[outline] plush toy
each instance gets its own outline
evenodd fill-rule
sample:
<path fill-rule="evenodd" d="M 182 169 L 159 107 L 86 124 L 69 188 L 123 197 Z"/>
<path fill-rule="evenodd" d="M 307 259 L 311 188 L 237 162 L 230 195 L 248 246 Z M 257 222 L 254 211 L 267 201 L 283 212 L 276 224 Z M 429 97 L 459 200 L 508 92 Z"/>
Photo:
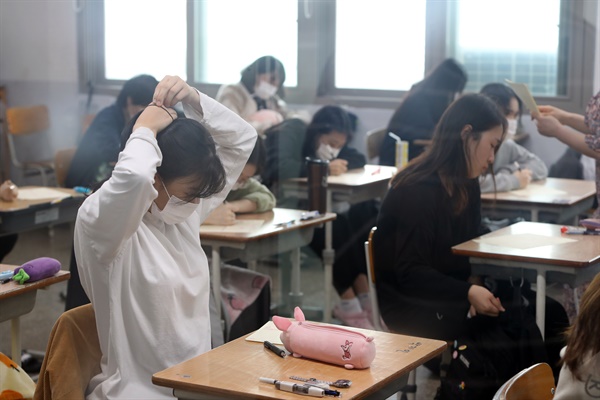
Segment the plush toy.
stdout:
<path fill-rule="evenodd" d="M 28 283 L 37 281 L 54 275 L 61 270 L 61 265 L 59 261 L 55 259 L 47 257 L 41 257 L 27 262 L 14 270 L 14 275 L 12 279 L 22 284 L 26 282 Z"/>
<path fill-rule="evenodd" d="M 286 318 L 274 316 L 273 321 L 277 328 L 282 331 L 280 338 L 286 349 L 296 357 L 304 357 L 339 365 L 343 366 L 348 369 L 360 369 L 369 368 L 376 354 L 374 338 L 355 331 L 338 326 L 316 324 L 305 320 L 305 316 L 298 306 L 294 311 L 294 322 Z"/>
<path fill-rule="evenodd" d="M 30 399 L 33 397 L 36 385 L 29 375 L 20 367 L 8 357 L 4 354 L 0 352 L 0 400 L 11 400 Z"/>

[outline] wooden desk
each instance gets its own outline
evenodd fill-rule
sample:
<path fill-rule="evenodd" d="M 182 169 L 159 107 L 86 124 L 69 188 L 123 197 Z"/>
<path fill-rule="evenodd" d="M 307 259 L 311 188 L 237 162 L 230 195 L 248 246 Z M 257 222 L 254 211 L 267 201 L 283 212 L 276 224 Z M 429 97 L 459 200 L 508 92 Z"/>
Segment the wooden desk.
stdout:
<path fill-rule="evenodd" d="M 387 192 L 390 180 L 397 171 L 397 167 L 373 165 L 365 165 L 364 168 L 351 170 L 341 176 L 328 176 L 327 199 L 327 210 L 332 212 L 332 200 L 339 201 L 345 201 L 354 204 L 373 199 L 384 197 Z M 335 251 L 332 246 L 332 225 L 328 222 L 325 227 L 325 247 L 322 254 L 325 273 L 325 288 L 332 287 L 332 268 L 335 257 Z M 296 197 L 300 199 L 306 199 L 308 194 L 307 186 L 308 186 L 307 178 L 293 178 L 282 183 L 282 188 L 286 197 Z M 331 299 L 327 297 L 324 312 L 324 322 L 331 322 Z"/>
<path fill-rule="evenodd" d="M 495 218 L 514 217 L 518 211 L 530 211 L 531 221 L 536 222 L 540 221 L 540 213 L 549 213 L 554 222 L 559 223 L 572 222 L 577 216 L 584 213 L 592 207 L 596 189 L 594 181 L 552 178 L 530 183 L 526 189 L 495 193 L 485 193 L 481 195 L 482 205 L 482 215 L 494 215 Z"/>
<path fill-rule="evenodd" d="M 35 304 L 37 290 L 62 281 L 68 280 L 71 274 L 67 271 L 59 271 L 55 276 L 31 283 L 19 284 L 13 280 L 4 284 L 0 284 L 0 323 L 11 319 L 11 346 L 12 360 L 21 365 L 21 359 L 20 316 L 31 312 Z M 17 268 L 19 266 L 0 264 L 0 271 Z"/>
<path fill-rule="evenodd" d="M 520 222 L 453 247 L 453 253 L 470 257 L 473 273 L 477 275 L 489 275 L 502 278 L 511 277 L 519 279 L 524 278 L 537 283 L 536 292 L 536 322 L 544 336 L 546 282 L 566 283 L 574 287 L 590 280 L 600 271 L 600 236 L 588 235 L 570 235 L 560 233 L 561 225 L 530 222 Z M 508 238 L 509 242 L 503 241 Z"/>
<path fill-rule="evenodd" d="M 375 338 L 377 354 L 370 368 L 362 370 L 347 370 L 343 367 L 291 356 L 280 358 L 264 348 L 263 343 L 246 341 L 244 336 L 201 355 L 153 375 L 152 382 L 157 385 L 173 388 L 175 396 L 180 399 L 282 399 L 298 400 L 299 395 L 278 390 L 272 385 L 259 382 L 260 376 L 290 381 L 289 377 L 293 375 L 324 380 L 350 379 L 353 383 L 349 389 L 336 389 L 342 392 L 342 399 L 385 399 L 397 392 L 405 385 L 408 373 L 429 360 L 442 353 L 446 347 L 446 342 L 441 341 L 374 331 L 369 331 Z"/>
<path fill-rule="evenodd" d="M 301 306 L 302 294 L 300 288 L 300 248 L 310 243 L 313 236 L 314 229 L 318 226 L 335 219 L 335 214 L 328 213 L 320 217 L 300 222 L 303 210 L 297 210 L 276 208 L 269 212 L 258 214 L 246 214 L 235 217 L 241 220 L 264 220 L 263 226 L 251 232 L 237 233 L 206 231 L 209 227 L 201 226 L 200 235 L 202 246 L 211 246 L 212 258 L 211 268 L 212 288 L 216 301 L 218 316 L 221 312 L 220 295 L 221 280 L 220 271 L 221 258 L 234 259 L 238 258 L 245 262 L 254 260 L 271 255 L 291 251 L 292 270 L 291 279 L 292 296 L 290 300 L 296 305 Z M 295 221 L 288 226 L 276 226 L 289 221 Z M 325 286 L 326 294 L 332 289 Z"/>
<path fill-rule="evenodd" d="M 17 200 L 12 202 L 8 202 L 0 200 L 0 236 L 18 233 L 51 225 L 73 221 L 76 219 L 77 211 L 85 197 L 71 189 L 50 187 L 48 188 L 69 194 L 71 197 L 56 201 L 52 201 L 52 199 L 28 200 Z M 33 186 L 20 187 L 19 190 L 34 188 Z"/>

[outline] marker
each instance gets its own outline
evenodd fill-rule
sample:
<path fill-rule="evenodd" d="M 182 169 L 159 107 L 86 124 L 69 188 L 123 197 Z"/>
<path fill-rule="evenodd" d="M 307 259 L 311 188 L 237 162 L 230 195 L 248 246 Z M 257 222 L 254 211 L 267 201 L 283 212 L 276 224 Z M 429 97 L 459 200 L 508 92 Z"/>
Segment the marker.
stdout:
<path fill-rule="evenodd" d="M 286 351 L 276 346 L 270 342 L 268 341 L 264 341 L 264 347 L 281 357 L 284 358 L 286 355 Z"/>
<path fill-rule="evenodd" d="M 271 384 L 275 385 L 276 389 L 288 392 L 304 395 L 315 397 L 324 397 L 325 393 L 325 390 L 321 388 L 313 386 L 302 385 L 291 382 L 286 381 L 282 381 L 269 378 L 260 377 L 259 379 L 261 383 L 262 382 Z"/>
<path fill-rule="evenodd" d="M 561 233 L 570 234 L 592 235 L 600 235 L 600 231 L 592 229 L 584 228 L 579 228 L 569 227 L 563 226 L 561 229 Z"/>
<path fill-rule="evenodd" d="M 278 223 L 273 226 L 278 227 L 284 228 L 292 226 L 297 221 L 293 220 L 290 220 L 290 221 L 279 223 Z"/>

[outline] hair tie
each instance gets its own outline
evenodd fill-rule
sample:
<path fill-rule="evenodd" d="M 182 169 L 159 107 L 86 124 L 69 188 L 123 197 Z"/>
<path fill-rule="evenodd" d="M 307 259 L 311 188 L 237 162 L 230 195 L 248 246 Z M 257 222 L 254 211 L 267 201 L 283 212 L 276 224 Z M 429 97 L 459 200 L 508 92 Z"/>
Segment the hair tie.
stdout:
<path fill-rule="evenodd" d="M 167 114 L 171 117 L 172 121 L 174 121 L 174 117 L 170 114 L 169 110 L 164 106 L 163 105 L 159 106 L 153 102 L 148 105 L 150 106 L 155 106 L 161 108 L 167 112 Z"/>

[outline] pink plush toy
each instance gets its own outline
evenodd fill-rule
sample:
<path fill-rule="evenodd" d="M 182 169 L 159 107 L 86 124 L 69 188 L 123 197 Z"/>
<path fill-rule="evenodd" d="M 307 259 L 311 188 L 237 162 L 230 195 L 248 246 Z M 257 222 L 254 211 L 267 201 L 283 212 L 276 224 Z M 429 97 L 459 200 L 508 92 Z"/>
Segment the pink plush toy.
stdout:
<path fill-rule="evenodd" d="M 341 365 L 348 369 L 360 369 L 369 368 L 376 354 L 374 338 L 355 331 L 335 326 L 326 326 L 306 321 L 303 312 L 297 306 L 294 311 L 294 322 L 286 318 L 274 316 L 273 321 L 277 328 L 282 331 L 280 337 L 286 349 L 296 357 L 304 357 L 335 364 Z"/>

